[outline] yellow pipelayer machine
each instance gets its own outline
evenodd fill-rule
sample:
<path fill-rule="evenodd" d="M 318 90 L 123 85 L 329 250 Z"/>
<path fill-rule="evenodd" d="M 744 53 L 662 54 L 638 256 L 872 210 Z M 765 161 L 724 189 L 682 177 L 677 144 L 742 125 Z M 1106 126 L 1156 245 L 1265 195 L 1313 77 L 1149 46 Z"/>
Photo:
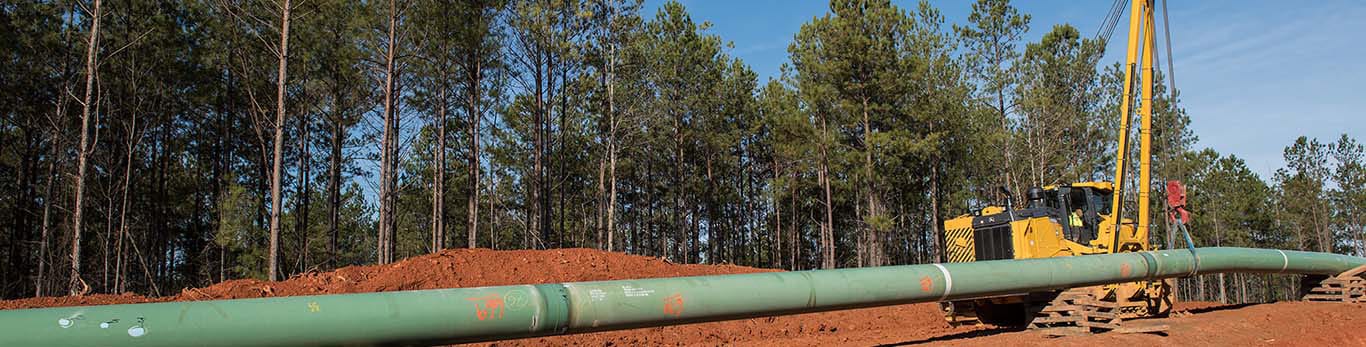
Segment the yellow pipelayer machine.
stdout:
<path fill-rule="evenodd" d="M 1153 0 L 1133 0 L 1130 10 L 1124 96 L 1121 106 L 1121 124 L 1114 182 L 1087 182 L 1028 188 L 1023 209 L 1007 201 L 1007 206 L 989 206 L 974 214 L 963 215 L 944 222 L 944 240 L 947 262 L 1036 258 L 1152 250 L 1149 243 L 1150 137 L 1153 92 L 1154 14 Z M 1077 326 L 1087 331 L 1117 329 L 1124 318 L 1167 314 L 1171 303 L 1170 283 L 1155 281 L 1077 288 L 1062 292 L 1048 292 L 949 302 L 943 304 L 947 318 L 953 324 L 981 322 L 1014 325 L 1029 323 L 1033 327 Z M 1137 221 L 1123 217 L 1123 195 L 1125 189 L 1129 133 L 1134 85 L 1141 92 L 1138 160 Z"/>

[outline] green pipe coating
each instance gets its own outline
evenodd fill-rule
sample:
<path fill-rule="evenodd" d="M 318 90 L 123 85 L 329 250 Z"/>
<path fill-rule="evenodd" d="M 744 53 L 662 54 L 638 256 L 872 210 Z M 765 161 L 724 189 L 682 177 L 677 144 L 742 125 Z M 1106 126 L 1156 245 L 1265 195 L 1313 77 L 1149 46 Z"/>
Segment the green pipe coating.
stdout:
<path fill-rule="evenodd" d="M 1198 256 L 1200 273 L 1237 272 L 1336 274 L 1366 263 L 1366 258 L 1325 253 L 1218 247 L 1066 257 L 729 275 L 525 285 L 352 294 L 32 309 L 0 311 L 0 346 L 324 346 L 429 345 L 601 331 L 979 297 L 1193 275 Z"/>

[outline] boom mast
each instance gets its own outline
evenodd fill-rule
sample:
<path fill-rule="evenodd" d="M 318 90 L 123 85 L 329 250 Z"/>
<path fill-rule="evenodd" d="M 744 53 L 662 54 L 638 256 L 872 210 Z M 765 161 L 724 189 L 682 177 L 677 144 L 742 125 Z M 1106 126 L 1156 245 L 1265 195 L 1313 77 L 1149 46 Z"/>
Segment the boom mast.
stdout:
<path fill-rule="evenodd" d="M 1111 220 L 1114 220 L 1114 241 L 1109 252 L 1117 252 L 1121 241 L 1120 228 L 1122 224 L 1123 198 L 1126 180 L 1127 156 L 1130 150 L 1128 141 L 1133 109 L 1132 101 L 1135 83 L 1140 83 L 1141 98 L 1139 110 L 1140 122 L 1139 137 L 1140 147 L 1139 160 L 1138 207 L 1137 226 L 1134 231 L 1134 235 L 1127 235 L 1128 239 L 1147 239 L 1150 223 L 1149 200 L 1150 190 L 1152 97 L 1154 79 L 1153 68 L 1155 44 L 1153 7 L 1153 0 L 1132 0 L 1131 4 L 1125 70 L 1123 97 L 1121 101 L 1121 119 L 1117 151 L 1114 181 L 1116 187 L 1113 195 Z"/>

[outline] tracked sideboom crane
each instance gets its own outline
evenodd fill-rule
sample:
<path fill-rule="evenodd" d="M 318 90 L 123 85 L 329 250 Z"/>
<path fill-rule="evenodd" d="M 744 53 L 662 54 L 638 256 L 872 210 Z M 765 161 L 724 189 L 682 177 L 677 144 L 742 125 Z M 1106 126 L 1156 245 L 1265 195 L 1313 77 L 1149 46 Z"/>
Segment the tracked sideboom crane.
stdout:
<path fill-rule="evenodd" d="M 1131 0 L 1124 85 L 1114 178 L 1112 182 L 1083 182 L 1028 188 L 1025 204 L 1019 208 L 1007 200 L 1006 206 L 989 206 L 975 213 L 957 217 L 944 222 L 946 259 L 950 262 L 1039 258 L 1148 251 L 1153 249 L 1149 242 L 1150 221 L 1151 141 L 1155 40 L 1154 0 Z M 1028 324 L 1034 327 L 1077 326 L 1087 330 L 1116 330 L 1123 319 L 1168 314 L 1172 303 L 1171 284 L 1166 280 L 1152 280 L 948 302 L 944 303 L 946 317 L 952 323 L 986 323 L 1010 325 Z M 1137 187 L 1129 187 L 1132 145 L 1130 131 L 1136 110 L 1138 119 Z M 1125 193 L 1135 189 L 1136 217 L 1126 219 Z M 1138 94 L 1138 104 L 1134 105 L 1134 94 Z"/>

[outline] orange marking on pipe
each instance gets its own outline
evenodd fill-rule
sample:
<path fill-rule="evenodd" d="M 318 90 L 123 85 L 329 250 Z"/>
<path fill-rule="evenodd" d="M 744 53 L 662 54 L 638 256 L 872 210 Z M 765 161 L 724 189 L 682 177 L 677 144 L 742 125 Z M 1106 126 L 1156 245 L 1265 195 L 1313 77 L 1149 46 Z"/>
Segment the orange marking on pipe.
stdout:
<path fill-rule="evenodd" d="M 669 296 L 664 299 L 664 303 L 663 310 L 664 314 L 676 317 L 680 316 L 682 314 L 684 307 L 684 299 L 681 294 L 676 293 Z"/>
<path fill-rule="evenodd" d="M 475 314 L 477 319 L 481 321 L 488 319 L 497 320 L 502 319 L 504 315 L 504 301 L 501 295 L 494 293 L 485 296 L 469 298 L 467 300 L 475 303 Z"/>

